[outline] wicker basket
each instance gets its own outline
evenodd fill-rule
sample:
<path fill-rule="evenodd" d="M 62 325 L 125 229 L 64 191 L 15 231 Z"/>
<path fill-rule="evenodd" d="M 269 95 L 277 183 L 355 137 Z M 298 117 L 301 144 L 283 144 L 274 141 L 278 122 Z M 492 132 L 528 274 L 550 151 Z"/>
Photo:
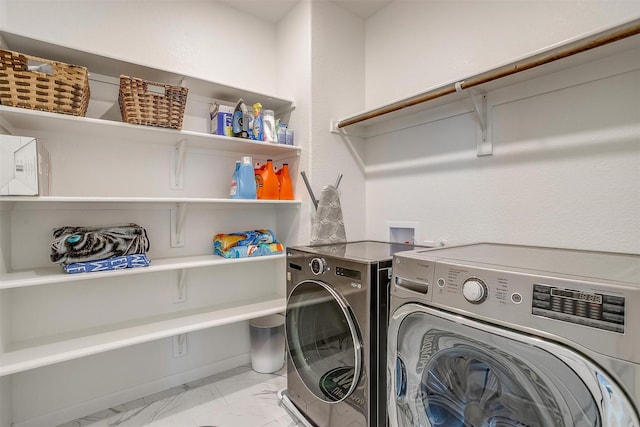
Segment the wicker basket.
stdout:
<path fill-rule="evenodd" d="M 137 78 L 120 75 L 119 104 L 123 121 L 128 123 L 178 129 L 182 128 L 183 119 L 188 91 L 187 88 L 148 81 Z"/>
<path fill-rule="evenodd" d="M 0 49 L 0 104 L 5 105 L 85 117 L 90 97 L 90 91 L 87 68 L 83 67 L 40 58 L 7 50 Z M 51 74 L 38 71 L 29 71 L 29 60 L 33 63 L 46 64 L 50 65 Z"/>

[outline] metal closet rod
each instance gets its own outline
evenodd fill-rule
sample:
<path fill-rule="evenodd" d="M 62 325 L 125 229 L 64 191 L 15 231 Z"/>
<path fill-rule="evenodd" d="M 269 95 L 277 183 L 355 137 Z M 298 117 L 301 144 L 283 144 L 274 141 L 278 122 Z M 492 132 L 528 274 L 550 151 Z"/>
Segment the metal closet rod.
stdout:
<path fill-rule="evenodd" d="M 340 121 L 336 124 L 337 128 L 342 128 L 409 107 L 429 101 L 460 91 L 546 64 L 630 37 L 640 33 L 640 18 L 630 22 L 599 33 L 524 59 L 468 78 L 463 81 L 446 85 L 407 99 Z"/>

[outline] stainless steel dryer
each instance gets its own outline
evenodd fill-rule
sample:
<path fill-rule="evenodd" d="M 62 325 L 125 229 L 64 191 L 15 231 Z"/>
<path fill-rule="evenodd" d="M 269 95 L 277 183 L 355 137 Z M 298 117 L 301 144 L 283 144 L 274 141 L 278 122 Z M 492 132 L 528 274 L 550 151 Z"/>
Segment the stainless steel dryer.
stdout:
<path fill-rule="evenodd" d="M 556 427 L 640 427 L 638 408 L 640 394 L 640 255 L 622 254 L 482 243 L 399 253 L 394 256 L 388 345 L 389 411 L 390 425 L 394 427 L 478 427 L 501 426 Z"/>
<path fill-rule="evenodd" d="M 287 307 L 286 311 L 287 385 L 283 400 L 291 402 L 308 423 L 323 427 L 377 427 L 386 425 L 386 361 L 385 357 L 389 286 L 391 275 L 391 258 L 396 251 L 413 249 L 413 246 L 370 241 L 305 247 L 287 248 Z"/>

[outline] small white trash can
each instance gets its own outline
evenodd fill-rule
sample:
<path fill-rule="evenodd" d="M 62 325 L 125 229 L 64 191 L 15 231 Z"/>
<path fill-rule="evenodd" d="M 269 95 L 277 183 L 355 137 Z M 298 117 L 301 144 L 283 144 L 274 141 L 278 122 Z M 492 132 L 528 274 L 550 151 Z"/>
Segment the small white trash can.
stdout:
<path fill-rule="evenodd" d="M 285 317 L 279 313 L 249 320 L 250 328 L 250 350 L 252 369 L 257 372 L 262 373 L 272 373 L 277 371 L 283 367 L 284 363 L 285 339 L 284 329 Z"/>

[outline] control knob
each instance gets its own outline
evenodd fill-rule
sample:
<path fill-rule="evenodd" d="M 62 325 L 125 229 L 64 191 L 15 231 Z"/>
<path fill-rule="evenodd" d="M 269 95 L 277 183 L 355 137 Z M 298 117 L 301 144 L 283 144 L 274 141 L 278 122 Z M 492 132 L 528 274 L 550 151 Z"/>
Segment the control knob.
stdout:
<path fill-rule="evenodd" d="M 482 303 L 487 297 L 488 291 L 486 284 L 482 280 L 478 278 L 470 278 L 465 281 L 462 286 L 462 292 L 465 299 L 470 302 L 476 304 Z"/>
<path fill-rule="evenodd" d="M 319 275 L 327 271 L 327 264 L 325 260 L 321 258 L 313 258 L 310 263 L 309 265 L 311 269 L 311 272 L 315 275 Z"/>

